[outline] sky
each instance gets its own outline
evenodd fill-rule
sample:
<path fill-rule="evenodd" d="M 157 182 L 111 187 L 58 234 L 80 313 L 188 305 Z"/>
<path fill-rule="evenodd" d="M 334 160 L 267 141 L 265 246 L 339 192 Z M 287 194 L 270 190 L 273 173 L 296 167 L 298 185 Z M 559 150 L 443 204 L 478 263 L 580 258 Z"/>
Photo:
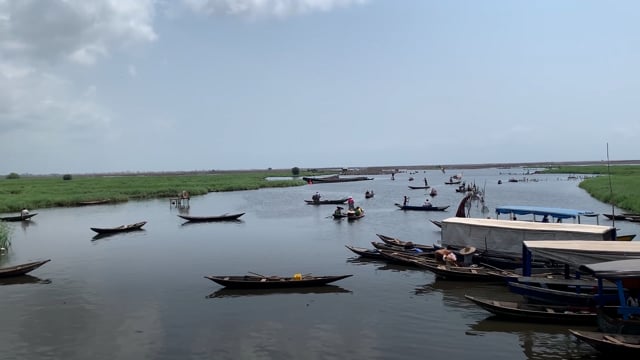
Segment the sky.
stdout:
<path fill-rule="evenodd" d="M 625 160 L 640 159 L 640 102 L 640 29 L 638 1 L 546 0 L 149 0 L 0 0 L 0 174 L 81 173 L 347 167 L 607 160 Z"/>

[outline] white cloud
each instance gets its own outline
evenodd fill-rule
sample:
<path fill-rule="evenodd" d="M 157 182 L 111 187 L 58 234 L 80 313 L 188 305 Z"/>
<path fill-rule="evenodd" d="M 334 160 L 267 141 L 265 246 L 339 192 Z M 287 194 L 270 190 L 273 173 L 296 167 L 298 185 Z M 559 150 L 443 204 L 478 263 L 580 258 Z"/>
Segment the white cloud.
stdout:
<path fill-rule="evenodd" d="M 118 50 L 130 45 L 153 42 L 158 38 L 152 26 L 155 3 L 151 0 L 46 0 L 0 0 L 0 137 L 4 139 L 3 147 L 19 135 L 29 134 L 35 138 L 52 139 L 69 135 L 73 138 L 80 138 L 91 129 L 104 130 L 110 122 L 111 114 L 95 100 L 96 87 L 81 88 L 76 85 L 65 71 L 74 65 L 91 66 Z"/>
<path fill-rule="evenodd" d="M 183 0 L 189 8 L 196 12 L 208 15 L 223 15 L 240 16 L 250 18 L 267 18 L 271 17 L 282 18 L 290 16 L 299 15 L 315 12 L 327 12 L 339 7 L 347 7 L 352 5 L 363 4 L 369 0 Z"/>

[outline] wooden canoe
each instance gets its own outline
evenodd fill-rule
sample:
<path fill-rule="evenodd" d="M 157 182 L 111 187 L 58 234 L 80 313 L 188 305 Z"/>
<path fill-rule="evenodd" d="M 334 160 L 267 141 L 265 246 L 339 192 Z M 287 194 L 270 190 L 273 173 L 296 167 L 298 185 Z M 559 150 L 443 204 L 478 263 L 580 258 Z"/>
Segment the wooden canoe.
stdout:
<path fill-rule="evenodd" d="M 303 275 L 298 278 L 294 277 L 246 275 L 236 276 L 231 275 L 215 276 L 204 276 L 208 279 L 228 288 L 262 289 L 283 288 L 293 288 L 319 286 L 331 283 L 352 276 L 350 273 L 349 275 L 327 276 L 317 276 Z"/>
<path fill-rule="evenodd" d="M 634 237 L 635 239 L 636 234 L 630 234 L 626 235 L 617 235 L 616 237 L 616 241 L 631 241 Z"/>
<path fill-rule="evenodd" d="M 612 355 L 623 355 L 623 358 L 637 357 L 640 353 L 640 335 L 623 335 L 610 333 L 587 331 L 580 330 L 580 331 L 569 329 L 569 332 L 581 341 L 587 343 L 595 349 L 605 354 Z"/>
<path fill-rule="evenodd" d="M 402 210 L 406 210 L 425 211 L 444 211 L 450 207 L 448 206 L 416 206 L 404 205 L 397 203 L 394 204 Z"/>
<path fill-rule="evenodd" d="M 304 200 L 306 204 L 311 205 L 332 205 L 343 204 L 347 202 L 348 198 L 343 198 L 345 199 L 325 200 L 317 200 L 319 201 L 311 200 Z"/>
<path fill-rule="evenodd" d="M 376 249 L 370 249 L 359 247 L 352 246 L 348 245 L 344 245 L 354 253 L 362 257 L 374 259 L 384 259 L 384 256 Z"/>
<path fill-rule="evenodd" d="M 9 216 L 0 218 L 1 221 L 8 221 L 12 222 L 19 221 L 24 221 L 29 220 L 36 215 L 38 214 L 36 213 L 30 213 L 32 214 L 25 215 Z"/>
<path fill-rule="evenodd" d="M 127 225 L 122 225 L 117 227 L 107 228 L 103 228 L 91 227 L 90 229 L 99 234 L 107 234 L 132 231 L 139 230 L 148 222 L 145 221 Z"/>
<path fill-rule="evenodd" d="M 51 260 L 47 258 L 47 260 L 33 262 L 2 268 L 0 268 L 0 278 L 9 277 L 20 276 L 28 273 L 38 268 Z"/>
<path fill-rule="evenodd" d="M 102 204 L 106 204 L 112 201 L 109 199 L 100 199 L 102 200 L 84 201 L 80 201 L 76 203 L 77 205 L 82 206 L 98 205 Z"/>
<path fill-rule="evenodd" d="M 390 245 L 399 247 L 404 248 L 417 248 L 424 251 L 435 251 L 435 247 L 432 245 L 428 245 L 424 244 L 414 243 L 410 241 L 404 241 L 399 239 L 384 235 L 380 234 L 376 234 L 383 242 Z"/>
<path fill-rule="evenodd" d="M 486 299 L 465 295 L 466 298 L 485 310 L 501 318 L 519 321 L 532 322 L 541 322 L 563 324 L 581 324 L 596 325 L 597 314 L 594 310 L 586 308 L 579 308 L 568 306 L 540 305 L 508 301 L 501 301 Z"/>
<path fill-rule="evenodd" d="M 230 221 L 239 220 L 237 219 L 246 213 L 237 213 L 235 214 L 226 214 L 215 216 L 198 216 L 176 215 L 179 217 L 190 222 L 205 222 L 226 221 Z"/>
<path fill-rule="evenodd" d="M 430 188 L 430 186 L 407 186 L 411 189 L 426 189 Z"/>
<path fill-rule="evenodd" d="M 360 215 L 356 215 L 355 212 L 348 211 L 347 214 L 347 219 L 348 221 L 352 221 L 360 219 L 364 217 L 365 215 L 364 211 L 361 212 Z"/>

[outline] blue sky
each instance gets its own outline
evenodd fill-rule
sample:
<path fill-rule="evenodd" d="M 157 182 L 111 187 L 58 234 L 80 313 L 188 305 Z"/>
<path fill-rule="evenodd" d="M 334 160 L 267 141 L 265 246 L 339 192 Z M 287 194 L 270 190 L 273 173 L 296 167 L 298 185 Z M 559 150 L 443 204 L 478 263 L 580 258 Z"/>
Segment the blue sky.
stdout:
<path fill-rule="evenodd" d="M 84 0 L 0 0 L 0 150 L 4 153 L 0 174 L 12 172 L 38 174 L 137 171 L 333 167 L 604 160 L 608 143 L 611 160 L 638 159 L 640 78 L 640 26 L 637 20 L 640 4 L 635 1 L 541 0 L 537 1 L 321 0 L 181 0 L 170 1 Z"/>

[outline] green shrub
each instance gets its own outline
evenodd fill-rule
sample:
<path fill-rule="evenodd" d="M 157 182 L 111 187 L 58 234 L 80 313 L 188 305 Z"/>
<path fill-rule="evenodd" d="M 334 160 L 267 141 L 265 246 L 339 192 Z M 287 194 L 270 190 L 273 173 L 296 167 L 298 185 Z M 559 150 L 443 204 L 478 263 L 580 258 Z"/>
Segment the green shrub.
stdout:
<path fill-rule="evenodd" d="M 20 175 L 14 172 L 11 173 L 6 176 L 6 179 L 19 179 L 20 177 Z"/>
<path fill-rule="evenodd" d="M 63 175 L 63 180 L 72 180 L 72 175 L 70 174 L 67 174 Z"/>
<path fill-rule="evenodd" d="M 300 169 L 297 167 L 293 167 L 291 170 L 291 171 L 294 177 L 295 176 L 299 176 L 300 172 Z"/>

